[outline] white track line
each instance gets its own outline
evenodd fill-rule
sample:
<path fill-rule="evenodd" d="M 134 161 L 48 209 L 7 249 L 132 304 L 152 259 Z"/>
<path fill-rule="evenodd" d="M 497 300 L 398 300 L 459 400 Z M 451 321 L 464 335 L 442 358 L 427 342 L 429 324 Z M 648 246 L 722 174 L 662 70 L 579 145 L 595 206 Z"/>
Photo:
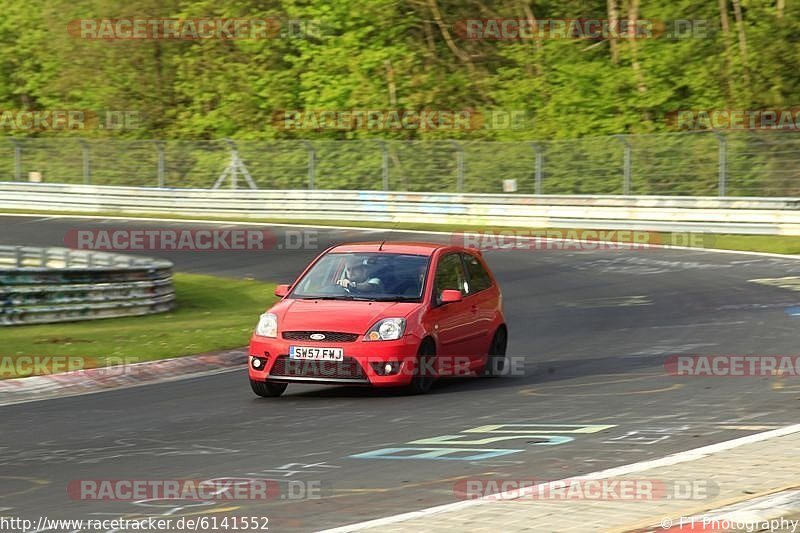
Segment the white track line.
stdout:
<path fill-rule="evenodd" d="M 352 226 L 318 225 L 221 220 L 150 217 L 105 216 L 97 215 L 56 215 L 13 213 L 0 213 L 0 216 L 15 217 L 38 217 L 44 220 L 49 220 L 61 218 L 71 218 L 105 220 L 180 222 L 196 224 L 233 225 L 243 225 L 273 227 L 287 227 L 348 230 L 376 232 L 389 232 L 438 235 L 469 234 L 480 234 L 480 230 L 456 231 L 432 231 Z M 703 252 L 737 254 L 790 259 L 800 259 L 800 255 L 782 254 L 763 252 L 691 247 L 659 244 L 631 243 L 612 241 L 593 240 L 590 242 L 607 243 L 623 246 L 645 248 L 657 248 Z M 587 242 L 579 240 L 528 236 L 515 236 L 514 239 L 527 240 L 536 239 L 547 242 Z M 609 230 L 614 232 L 627 230 Z M 507 229 L 513 233 L 515 229 Z M 577 231 L 579 228 L 571 228 Z"/>
<path fill-rule="evenodd" d="M 486 504 L 499 500 L 505 500 L 523 497 L 533 493 L 544 485 L 553 485 L 558 484 L 563 486 L 563 482 L 590 479 L 604 479 L 692 461 L 745 445 L 800 432 L 800 423 L 780 428 L 669 455 L 662 458 L 649 460 L 555 481 L 473 499 L 451 503 L 363 522 L 348 525 L 322 531 L 321 533 L 344 533 L 389 525 L 446 512 L 449 512 Z"/>
<path fill-rule="evenodd" d="M 14 405 L 82 396 L 117 391 L 150 385 L 162 384 L 172 382 L 176 382 L 236 371 L 242 371 L 246 370 L 246 364 L 242 363 L 241 367 L 230 367 L 219 369 L 215 369 L 194 373 L 172 376 L 134 383 L 93 390 L 70 393 L 48 395 L 44 397 L 22 398 L 18 400 L 0 401 L 0 408 Z"/>

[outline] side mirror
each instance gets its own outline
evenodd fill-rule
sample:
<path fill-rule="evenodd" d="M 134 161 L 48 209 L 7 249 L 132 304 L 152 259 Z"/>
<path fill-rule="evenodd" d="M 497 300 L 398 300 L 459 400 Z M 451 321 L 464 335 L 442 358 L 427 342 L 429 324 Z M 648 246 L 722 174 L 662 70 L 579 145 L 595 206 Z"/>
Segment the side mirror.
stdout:
<path fill-rule="evenodd" d="M 442 304 L 459 302 L 462 301 L 462 293 L 458 290 L 453 290 L 447 289 L 449 290 L 443 290 L 441 296 L 440 300 Z"/>
<path fill-rule="evenodd" d="M 287 284 L 280 284 L 282 285 L 277 285 L 274 292 L 275 295 L 282 298 L 286 296 L 289 292 L 289 287 L 291 287 Z"/>

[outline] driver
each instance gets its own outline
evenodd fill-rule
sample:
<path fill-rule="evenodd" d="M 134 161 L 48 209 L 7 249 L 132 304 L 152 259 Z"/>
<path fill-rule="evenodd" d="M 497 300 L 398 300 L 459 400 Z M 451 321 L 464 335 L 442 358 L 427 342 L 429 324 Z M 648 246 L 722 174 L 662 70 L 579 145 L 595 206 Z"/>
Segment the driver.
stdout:
<path fill-rule="evenodd" d="M 336 284 L 348 290 L 355 290 L 359 292 L 380 292 L 384 289 L 381 280 L 377 277 L 370 277 L 366 258 L 350 257 L 346 261 L 346 267 L 343 278 L 338 280 Z"/>

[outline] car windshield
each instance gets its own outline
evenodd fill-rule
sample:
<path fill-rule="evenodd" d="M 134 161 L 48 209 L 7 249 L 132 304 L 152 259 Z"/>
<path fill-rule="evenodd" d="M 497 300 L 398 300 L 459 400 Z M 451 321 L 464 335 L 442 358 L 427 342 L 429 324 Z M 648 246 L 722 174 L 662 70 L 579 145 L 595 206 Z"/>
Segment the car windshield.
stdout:
<path fill-rule="evenodd" d="M 428 256 L 405 254 L 381 253 L 329 253 L 316 262 L 297 284 L 289 297 L 297 299 L 321 299 L 387 301 L 420 301 L 423 293 L 429 260 Z"/>

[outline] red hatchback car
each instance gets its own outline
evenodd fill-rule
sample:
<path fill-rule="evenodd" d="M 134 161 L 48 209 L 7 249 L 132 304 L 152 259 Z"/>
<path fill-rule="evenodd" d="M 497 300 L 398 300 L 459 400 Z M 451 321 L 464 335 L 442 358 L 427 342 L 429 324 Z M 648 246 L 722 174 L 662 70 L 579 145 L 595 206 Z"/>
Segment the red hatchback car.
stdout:
<path fill-rule="evenodd" d="M 292 285 L 279 285 L 274 293 L 283 298 L 260 317 L 249 346 L 249 378 L 253 391 L 259 396 L 274 397 L 282 394 L 289 383 L 314 383 L 384 387 L 404 387 L 408 393 L 427 393 L 436 377 L 463 375 L 492 375 L 503 367 L 508 335 L 503 314 L 501 291 L 478 251 L 447 245 L 407 242 L 377 242 L 339 245 L 328 249 L 318 256 Z"/>

